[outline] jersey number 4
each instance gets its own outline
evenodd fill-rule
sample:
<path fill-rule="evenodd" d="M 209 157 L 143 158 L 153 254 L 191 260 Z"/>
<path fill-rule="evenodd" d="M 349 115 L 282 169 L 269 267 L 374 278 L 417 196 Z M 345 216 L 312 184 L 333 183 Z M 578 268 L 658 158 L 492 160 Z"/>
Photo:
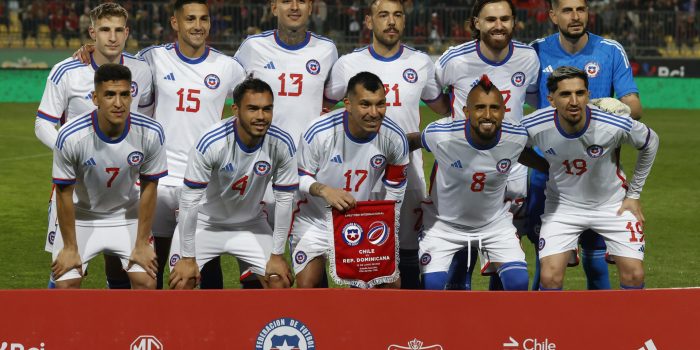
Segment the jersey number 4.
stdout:
<path fill-rule="evenodd" d="M 239 195 L 244 195 L 245 190 L 247 186 L 248 179 L 249 179 L 248 175 L 246 175 L 241 178 L 235 181 L 232 185 L 232 190 L 236 190 L 239 191 Z"/>
<path fill-rule="evenodd" d="M 200 107 L 200 102 L 199 95 L 201 91 L 197 89 L 187 89 L 181 88 L 176 92 L 179 98 L 179 102 L 177 108 L 176 106 L 176 111 L 183 112 L 189 112 L 194 113 L 199 111 Z M 188 102 L 195 104 L 193 105 L 189 104 L 185 107 L 185 100 Z"/>

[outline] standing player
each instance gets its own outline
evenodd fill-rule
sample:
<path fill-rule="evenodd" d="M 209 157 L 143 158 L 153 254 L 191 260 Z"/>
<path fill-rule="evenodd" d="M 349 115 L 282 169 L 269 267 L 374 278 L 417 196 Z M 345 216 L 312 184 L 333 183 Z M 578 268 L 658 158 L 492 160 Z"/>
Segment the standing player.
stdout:
<path fill-rule="evenodd" d="M 327 113 L 314 121 L 300 140 L 298 159 L 302 200 L 298 203 L 292 229 L 293 262 L 297 280 L 297 286 L 301 288 L 312 288 L 320 285 L 325 267 L 325 256 L 331 247 L 328 240 L 332 229 L 326 223 L 327 205 L 342 211 L 354 208 L 356 201 L 369 200 L 375 185 L 381 180 L 386 188 L 386 199 L 399 201 L 403 199 L 406 183 L 406 169 L 408 162 L 408 146 L 404 133 L 399 126 L 385 115 L 386 101 L 383 82 L 375 75 L 368 72 L 361 72 L 350 79 L 347 88 L 348 94 L 344 101 L 346 111 Z"/>
<path fill-rule="evenodd" d="M 462 109 L 467 100 L 467 94 L 483 74 L 487 74 L 503 96 L 505 105 L 505 119 L 512 123 L 519 123 L 523 115 L 523 107 L 528 89 L 535 91 L 539 72 L 539 61 L 535 52 L 530 46 L 512 40 L 515 24 L 515 6 L 511 0 L 477 0 L 473 7 L 471 25 L 476 40 L 471 41 L 448 49 L 436 62 L 436 77 L 440 86 L 448 87 L 452 94 L 452 110 L 454 119 L 466 119 Z M 527 184 L 527 169 L 519 164 L 514 164 L 509 175 L 509 182 L 506 187 L 506 201 L 510 202 L 516 226 L 520 232 L 524 232 L 524 215 L 522 205 L 526 196 Z M 471 289 L 471 271 L 469 271 L 463 286 L 452 287 Z"/>
<path fill-rule="evenodd" d="M 245 71 L 237 61 L 206 45 L 206 39 L 209 33 L 210 25 L 209 9 L 205 0 L 177 0 L 174 5 L 174 14 L 170 22 L 179 39 L 174 43 L 146 48 L 138 54 L 149 63 L 153 74 L 156 100 L 154 115 L 162 124 L 168 137 L 172 140 L 167 146 L 169 175 L 161 181 L 153 233 L 156 241 L 155 246 L 159 261 L 159 289 L 162 285 L 162 272 L 167 260 L 171 241 L 175 228 L 179 197 L 187 164 L 188 153 L 203 132 L 221 120 L 221 115 L 226 98 L 239 83 L 245 79 Z"/>
<path fill-rule="evenodd" d="M 547 79 L 548 98 L 551 107 L 538 110 L 524 118 L 523 123 L 529 134 L 528 145 L 545 149 L 544 156 L 550 164 L 545 206 L 538 245 L 541 268 L 540 290 L 561 290 L 566 267 L 571 251 L 576 249 L 580 234 L 590 228 L 604 237 L 609 253 L 614 256 L 619 272 L 621 289 L 639 289 L 644 287 L 644 271 L 642 263 L 645 245 L 643 230 L 644 219 L 639 198 L 645 181 L 651 169 L 658 147 L 658 137 L 651 129 L 626 115 L 619 116 L 601 111 L 589 103 L 588 74 L 576 67 L 564 66 L 554 70 Z M 628 183 L 619 165 L 619 148 L 625 142 L 640 150 L 632 181 Z"/>
<path fill-rule="evenodd" d="M 240 46 L 235 57 L 251 75 L 268 83 L 275 93 L 275 107 L 273 124 L 287 132 L 298 142 L 301 134 L 309 126 L 311 121 L 321 114 L 324 84 L 338 56 L 336 46 L 331 40 L 308 31 L 307 28 L 312 9 L 312 0 L 271 0 L 271 9 L 278 22 L 278 29 L 265 32 L 248 37 Z"/>
<path fill-rule="evenodd" d="M 154 289 L 157 269 L 156 256 L 150 243 L 153 215 L 157 194 L 157 182 L 160 177 L 167 175 L 165 148 L 165 135 L 160 125 L 148 117 L 130 112 L 132 88 L 132 77 L 128 68 L 117 64 L 104 64 L 96 70 L 94 80 L 95 90 L 91 99 L 98 109 L 75 119 L 60 129 L 54 151 L 53 180 L 57 187 L 58 215 L 61 233 L 56 239 L 53 254 L 52 272 L 58 288 L 79 288 L 89 260 L 99 253 L 109 252 L 119 257 L 134 289 Z M 133 184 L 140 178 L 141 195 Z M 74 204 L 73 197 L 74 189 L 77 199 Z"/>
<path fill-rule="evenodd" d="M 331 108 L 346 95 L 347 81 L 359 72 L 368 71 L 377 75 L 385 83 L 384 87 L 387 99 L 387 111 L 395 122 L 406 132 L 419 132 L 420 117 L 419 104 L 422 99 L 436 112 L 443 115 L 449 113 L 449 104 L 447 96 L 442 94 L 435 80 L 434 64 L 428 55 L 404 45 L 400 42 L 405 26 L 404 8 L 400 0 L 373 0 L 370 6 L 370 15 L 366 16 L 365 23 L 373 34 L 372 44 L 343 56 L 335 63 L 325 90 L 326 107 Z M 425 182 L 423 168 L 422 151 L 410 152 L 410 164 L 407 175 L 407 188 L 401 208 L 401 218 L 399 234 L 401 246 L 399 267 L 401 275 L 402 289 L 420 289 L 418 258 L 418 233 L 422 224 L 420 203 L 425 199 Z"/>
<path fill-rule="evenodd" d="M 539 109 L 549 105 L 546 83 L 548 77 L 555 68 L 562 66 L 573 66 L 583 70 L 588 74 L 590 97 L 594 99 L 608 98 L 614 95 L 628 107 L 632 118 L 637 119 L 641 118 L 642 108 L 637 87 L 634 82 L 629 61 L 622 46 L 614 40 L 606 39 L 586 31 L 588 20 L 588 8 L 586 0 L 551 0 L 550 18 L 557 27 L 559 32 L 531 43 L 539 55 L 542 70 L 536 104 Z M 583 267 L 587 277 L 588 289 L 610 289 L 608 269 L 605 259 L 606 247 L 602 237 L 588 230 L 581 237 Z M 540 218 L 544 208 L 544 192 L 546 175 L 538 172 L 531 173 L 529 192 L 531 196 L 528 201 L 528 214 L 530 222 L 528 234 L 536 245 Z M 613 109 L 592 101 L 592 102 L 611 113 L 615 108 L 615 102 L 620 103 L 613 99 L 604 99 L 608 103 L 613 103 Z M 537 264 L 535 278 L 533 282 L 533 289 L 538 286 L 539 264 Z"/>
<path fill-rule="evenodd" d="M 298 178 L 295 154 L 295 144 L 290 135 L 272 125 L 273 93 L 269 85 L 258 79 L 244 80 L 234 91 L 234 117 L 226 119 L 207 130 L 190 153 L 181 197 L 178 228 L 180 235 L 175 237 L 169 260 L 172 271 L 170 277 L 170 288 L 194 288 L 199 270 L 208 260 L 226 253 L 233 255 L 251 265 L 251 270 L 261 279 L 276 276 L 271 286 L 291 286 L 293 278 L 283 256 L 292 216 L 292 204 L 295 192 L 298 188 Z M 272 180 L 275 194 L 276 212 L 274 247 L 272 232 L 264 216 L 261 201 L 267 186 Z M 269 259 L 268 274 L 265 266 Z"/>
<path fill-rule="evenodd" d="M 85 64 L 73 58 L 69 58 L 55 65 L 49 75 L 35 121 L 35 133 L 38 139 L 47 146 L 53 149 L 57 138 L 56 124 L 63 124 L 78 116 L 81 116 L 95 109 L 92 99 L 94 88 L 93 82 L 96 69 L 104 63 L 119 63 L 129 68 L 132 74 L 131 89 L 132 102 L 131 110 L 135 111 L 141 107 L 148 107 L 152 102 L 151 74 L 148 65 L 144 61 L 123 52 L 129 30 L 127 26 L 128 12 L 116 3 L 104 3 L 91 10 L 90 15 L 91 24 L 89 28 L 89 34 L 94 41 L 95 49 Z M 130 288 L 128 278 L 124 271 L 118 258 L 105 254 L 105 265 L 108 288 Z M 47 231 L 46 250 L 52 253 L 54 237 L 59 234 L 56 213 L 55 201 L 51 200 L 49 211 L 49 226 Z"/>
<path fill-rule="evenodd" d="M 505 290 L 528 290 L 528 273 L 524 253 L 512 222 L 512 215 L 502 203 L 510 167 L 520 159 L 529 135 L 521 125 L 503 122 L 505 110 L 502 96 L 485 74 L 469 92 L 464 112 L 468 119 L 460 120 L 446 118 L 428 125 L 421 135 L 422 147 L 435 155 L 435 163 L 431 177 L 431 201 L 425 204 L 425 230 L 420 242 L 421 264 L 425 289 L 445 289 L 451 277 L 448 273 L 454 255 L 466 246 L 470 255 L 473 246 L 482 252 L 494 266 Z M 545 171 L 548 165 L 540 158 L 540 167 Z M 408 139 L 417 139 L 417 133 Z"/>

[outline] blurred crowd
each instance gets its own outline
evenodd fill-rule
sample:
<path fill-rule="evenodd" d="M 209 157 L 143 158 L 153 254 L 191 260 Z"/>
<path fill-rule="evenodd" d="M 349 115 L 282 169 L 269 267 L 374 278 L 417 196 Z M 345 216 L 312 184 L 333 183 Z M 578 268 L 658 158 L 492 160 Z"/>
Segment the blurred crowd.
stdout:
<path fill-rule="evenodd" d="M 591 0 L 589 26 L 591 31 L 620 41 L 632 55 L 658 55 L 658 48 L 672 44 L 693 46 L 698 44 L 699 25 L 697 19 L 698 0 Z M 0 26 L 21 31 L 22 40 L 48 32 L 52 40 L 58 36 L 68 40 L 74 38 L 86 41 L 89 24 L 89 9 L 97 5 L 100 1 L 34 0 L 0 0 Z M 404 0 L 407 19 L 405 38 L 408 43 L 432 53 L 440 53 L 449 45 L 472 39 L 468 21 L 473 0 Z M 245 36 L 275 28 L 275 19 L 270 10 L 269 0 L 210 0 L 212 19 L 210 40 L 223 50 L 234 50 Z M 370 32 L 362 25 L 370 0 L 315 0 L 311 22 L 311 29 L 336 41 L 342 53 L 369 41 Z M 137 39 L 140 47 L 172 40 L 173 36 L 169 22 L 173 1 L 119 1 L 130 13 L 131 38 Z M 515 38 L 527 42 L 554 32 L 548 17 L 548 0 L 515 0 L 518 11 L 518 26 Z M 17 24 L 13 25 L 13 15 Z"/>

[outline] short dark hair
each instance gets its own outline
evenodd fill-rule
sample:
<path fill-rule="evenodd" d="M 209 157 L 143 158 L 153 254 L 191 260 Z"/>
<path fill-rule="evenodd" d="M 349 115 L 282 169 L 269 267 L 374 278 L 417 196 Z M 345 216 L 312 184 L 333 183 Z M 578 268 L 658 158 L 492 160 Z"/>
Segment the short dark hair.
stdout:
<path fill-rule="evenodd" d="M 347 95 L 349 96 L 355 94 L 355 86 L 360 85 L 365 89 L 372 92 L 375 92 L 380 89 L 384 90 L 384 85 L 380 78 L 376 75 L 372 73 L 364 71 L 357 74 L 350 79 L 348 83 L 347 90 Z"/>
<path fill-rule="evenodd" d="M 582 70 L 572 66 L 560 66 L 553 71 L 547 79 L 547 83 L 546 83 L 549 93 L 554 93 L 558 88 L 558 83 L 563 80 L 576 78 L 583 79 L 586 89 L 588 89 L 588 77 L 586 73 Z"/>
<path fill-rule="evenodd" d="M 473 37 L 478 40 L 480 37 L 480 31 L 476 27 L 475 22 L 481 11 L 487 4 L 494 3 L 503 2 L 507 2 L 512 12 L 513 17 L 514 21 L 516 17 L 516 9 L 514 3 L 510 0 L 477 0 L 474 4 L 472 8 L 470 22 L 470 26 L 473 33 Z"/>
<path fill-rule="evenodd" d="M 89 14 L 90 19 L 93 26 L 95 25 L 98 19 L 109 17 L 123 17 L 128 22 L 128 12 L 123 7 L 116 3 L 102 3 L 91 10 Z"/>
<path fill-rule="evenodd" d="M 173 6 L 174 10 L 174 12 L 176 12 L 182 9 L 185 5 L 193 3 L 198 4 L 208 5 L 207 1 L 205 0 L 176 0 Z"/>
<path fill-rule="evenodd" d="M 252 78 L 254 77 L 250 76 L 234 88 L 233 97 L 234 103 L 237 107 L 241 107 L 241 103 L 244 96 L 247 92 L 258 93 L 269 93 L 274 100 L 274 95 L 272 90 L 270 86 L 265 82 L 257 78 Z"/>
<path fill-rule="evenodd" d="M 100 66 L 96 71 L 94 77 L 94 83 L 95 87 L 104 82 L 109 81 L 128 81 L 130 84 L 132 80 L 132 75 L 130 69 L 123 65 L 111 63 L 107 63 Z"/>
<path fill-rule="evenodd" d="M 374 10 L 374 8 L 378 3 L 379 1 L 383 1 L 381 0 L 372 0 L 370 3 L 369 7 L 370 11 L 370 15 L 372 15 Z M 402 0 L 384 0 L 387 1 L 392 2 L 396 2 L 400 4 L 402 8 L 402 10 L 405 10 L 404 5 L 404 1 Z"/>
<path fill-rule="evenodd" d="M 560 2 L 559 0 L 549 0 L 550 8 L 558 7 Z M 584 0 L 585 5 L 588 6 L 588 1 L 586 0 Z"/>

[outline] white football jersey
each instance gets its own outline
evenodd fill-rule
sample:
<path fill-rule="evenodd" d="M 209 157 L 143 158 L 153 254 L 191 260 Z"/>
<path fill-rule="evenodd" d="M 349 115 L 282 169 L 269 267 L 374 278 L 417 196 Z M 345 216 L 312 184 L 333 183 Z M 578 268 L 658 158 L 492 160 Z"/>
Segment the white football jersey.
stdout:
<path fill-rule="evenodd" d="M 206 131 L 192 149 L 188 164 L 184 182 L 189 188 L 206 188 L 205 195 L 199 206 L 199 219 L 214 224 L 233 224 L 246 222 L 259 217 L 262 213 L 262 199 L 268 184 L 272 180 L 274 190 L 295 191 L 298 187 L 298 176 L 295 143 L 289 134 L 274 126 L 270 126 L 266 135 L 259 146 L 249 149 L 237 136 L 236 118 L 228 118 Z"/>
<path fill-rule="evenodd" d="M 435 215 L 443 221 L 473 228 L 482 227 L 505 215 L 509 209 L 504 203 L 508 175 L 512 166 L 516 164 L 521 153 L 528 139 L 528 134 L 522 126 L 503 122 L 501 131 L 492 145 L 484 147 L 475 143 L 471 138 L 469 130 L 470 126 L 467 120 L 454 120 L 448 117 L 427 125 L 421 136 L 423 147 L 436 156 L 431 176 L 429 204 L 425 215 Z"/>
<path fill-rule="evenodd" d="M 298 45 L 292 46 L 287 45 L 280 40 L 275 30 L 250 36 L 241 44 L 235 55 L 236 59 L 243 65 L 247 72 L 269 84 L 274 92 L 273 124 L 290 134 L 297 143 L 301 134 L 309 126 L 311 121 L 321 115 L 324 84 L 338 56 L 336 46 L 330 39 L 308 32 L 304 41 Z"/>
<path fill-rule="evenodd" d="M 645 148 L 649 141 L 650 129 L 643 124 L 632 119 L 628 116 L 618 116 L 601 111 L 590 104 L 586 110 L 586 123 L 583 130 L 576 134 L 567 134 L 560 126 L 555 109 L 551 107 L 540 109 L 523 118 L 523 126 L 527 129 L 529 136 L 528 146 L 539 146 L 550 165 L 546 190 L 545 213 L 551 213 L 560 205 L 586 209 L 594 209 L 602 206 L 620 203 L 626 195 L 627 185 L 625 175 L 620 166 L 618 148 L 625 142 L 639 149 Z"/>
<path fill-rule="evenodd" d="M 83 64 L 78 60 L 71 58 L 62 61 L 54 66 L 49 74 L 37 114 L 38 117 L 54 123 L 59 123 L 63 124 L 75 117 L 83 115 L 97 108 L 92 101 L 95 72 L 98 67 L 91 55 L 91 63 Z M 144 60 L 123 52 L 120 63 L 130 69 L 132 76 L 131 88 L 132 98 L 131 112 L 137 112 L 139 107 L 145 107 L 153 103 L 151 70 Z"/>
<path fill-rule="evenodd" d="M 298 161 L 299 176 L 312 176 L 317 181 L 333 188 L 339 188 L 351 193 L 354 198 L 359 201 L 369 200 L 372 190 L 381 178 L 386 186 L 402 187 L 406 182 L 397 184 L 382 179 L 388 166 L 406 166 L 408 162 L 408 144 L 404 133 L 397 124 L 385 116 L 379 132 L 367 139 L 357 139 L 351 136 L 347 128 L 347 111 L 334 111 L 317 118 L 302 136 L 299 144 Z M 325 228 L 326 202 L 322 198 L 302 194 L 302 199 L 299 204 L 297 218 L 318 223 Z"/>
<path fill-rule="evenodd" d="M 449 87 L 451 95 L 453 115 L 454 119 L 465 119 L 463 108 L 466 103 L 467 95 L 476 82 L 485 74 L 502 93 L 506 107 L 505 118 L 512 123 L 520 123 L 523 116 L 523 107 L 528 89 L 536 92 L 540 65 L 538 55 L 533 48 L 528 45 L 511 40 L 509 55 L 501 62 L 497 63 L 489 60 L 480 53 L 480 41 L 475 40 L 457 46 L 451 47 L 436 61 L 436 78 L 440 87 Z"/>
<path fill-rule="evenodd" d="M 75 217 L 81 226 L 114 226 L 138 219 L 138 211 L 139 189 L 133 184 L 139 179 L 156 180 L 167 175 L 167 166 L 165 150 L 165 134 L 160 124 L 147 116 L 131 113 L 122 135 L 116 139 L 111 139 L 102 133 L 97 124 L 97 110 L 76 118 L 60 128 L 54 150 L 53 173 L 53 183 L 66 185 L 75 184 L 76 201 L 75 206 Z"/>
<path fill-rule="evenodd" d="M 167 143 L 167 152 L 169 175 L 160 182 L 168 186 L 181 186 L 185 173 L 189 151 L 204 131 L 220 121 L 226 98 L 232 96 L 232 90 L 246 78 L 244 68 L 235 60 L 210 47 L 206 47 L 204 54 L 198 58 L 185 57 L 179 50 L 176 42 L 165 45 L 149 47 L 139 52 L 139 56 L 144 58 L 152 69 L 155 92 L 155 104 L 154 116 L 163 126 L 171 142 Z"/>
<path fill-rule="evenodd" d="M 427 54 L 402 44 L 399 50 L 394 56 L 387 58 L 378 55 L 371 45 L 359 49 L 338 59 L 332 69 L 330 78 L 325 89 L 325 98 L 334 101 L 341 101 L 346 94 L 348 81 L 357 74 L 364 71 L 370 72 L 380 77 L 384 84 L 387 101 L 387 114 L 405 131 L 410 133 L 419 131 L 420 118 L 419 107 L 421 99 L 429 102 L 435 100 L 441 96 L 441 91 L 435 79 L 434 64 Z"/>

